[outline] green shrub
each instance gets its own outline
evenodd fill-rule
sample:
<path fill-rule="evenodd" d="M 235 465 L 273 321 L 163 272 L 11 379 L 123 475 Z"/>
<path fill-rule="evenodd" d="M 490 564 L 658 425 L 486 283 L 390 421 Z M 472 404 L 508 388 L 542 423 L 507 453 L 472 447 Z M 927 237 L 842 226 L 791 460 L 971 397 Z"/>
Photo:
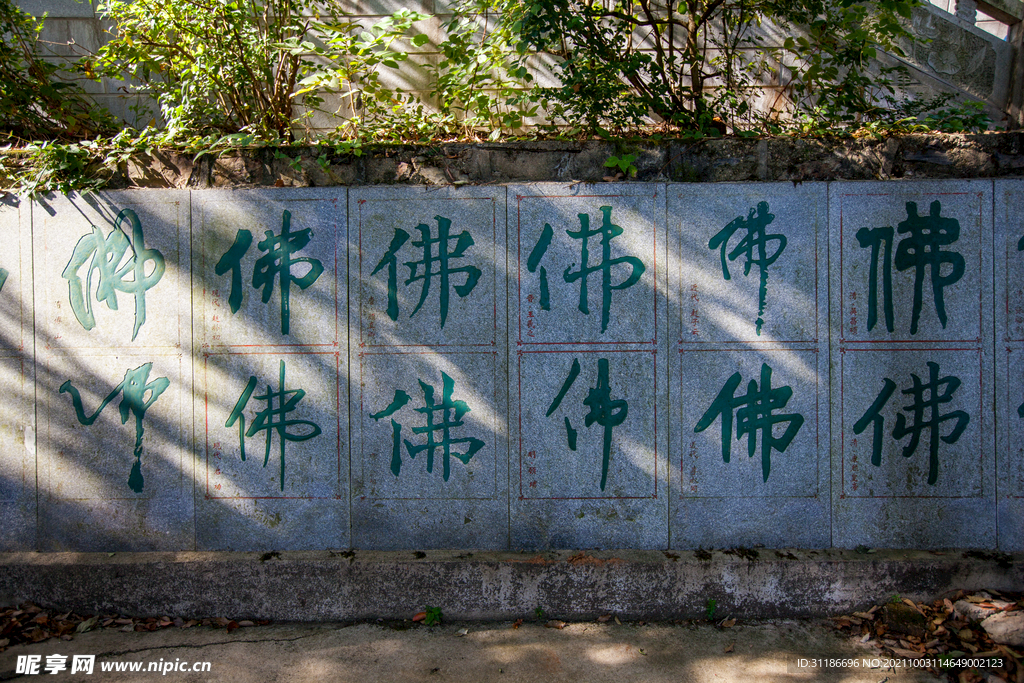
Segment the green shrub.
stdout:
<path fill-rule="evenodd" d="M 97 53 L 95 71 L 111 77 L 134 80 L 154 96 L 171 138 L 184 134 L 245 134 L 256 140 L 292 140 L 295 129 L 308 131 L 308 121 L 323 104 L 325 92 L 340 95 L 352 120 L 368 111 L 372 115 L 390 102 L 392 93 L 380 85 L 379 68 L 397 68 L 407 55 L 391 47 L 423 14 L 403 10 L 366 29 L 343 16 L 334 0 L 103 0 L 98 9 L 101 16 L 115 23 L 113 38 Z M 422 44 L 427 36 L 414 36 L 413 43 Z"/>
<path fill-rule="evenodd" d="M 524 116 L 535 114 L 538 103 L 551 120 L 583 132 L 632 130 L 652 121 L 709 135 L 754 128 L 778 133 L 782 117 L 766 114 L 754 106 L 764 84 L 773 81 L 782 87 L 776 107 L 794 113 L 808 113 L 832 126 L 846 126 L 884 114 L 884 98 L 893 93 L 893 68 L 878 68 L 874 58 L 883 50 L 902 56 L 901 42 L 912 39 L 905 24 L 918 0 L 729 0 L 695 0 L 685 3 L 668 0 L 603 0 L 462 0 L 450 24 L 436 91 L 444 107 L 460 107 L 471 121 L 487 122 L 496 129 L 516 129 Z M 552 59 L 560 86 L 541 87 L 532 82 L 527 60 L 544 55 Z M 769 21 L 788 36 L 781 46 L 769 44 L 760 26 Z M 487 12 L 490 24 L 485 28 L 473 13 Z"/>
<path fill-rule="evenodd" d="M 60 65 L 46 60 L 39 54 L 37 42 L 42 23 L 20 9 L 10 0 L 0 0 L 0 133 L 11 142 L 34 140 L 74 139 L 99 132 L 109 132 L 114 126 L 112 117 L 89 102 L 79 86 L 60 77 Z"/>

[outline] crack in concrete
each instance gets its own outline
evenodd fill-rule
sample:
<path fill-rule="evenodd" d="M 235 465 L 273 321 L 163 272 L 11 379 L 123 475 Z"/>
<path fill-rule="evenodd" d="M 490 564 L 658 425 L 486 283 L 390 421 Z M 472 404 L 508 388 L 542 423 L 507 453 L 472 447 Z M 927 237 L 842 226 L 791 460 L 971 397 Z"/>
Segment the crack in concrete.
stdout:
<path fill-rule="evenodd" d="M 249 640 L 247 639 L 239 639 L 198 644 L 184 643 L 173 645 L 166 645 L 146 647 L 138 650 L 130 650 L 100 653 L 97 653 L 97 657 L 101 656 L 121 656 L 129 654 L 138 654 L 152 651 L 172 649 L 187 648 L 191 650 L 213 647 L 221 645 L 241 643 L 278 643 L 293 642 L 319 635 L 326 630 L 320 632 L 297 636 L 293 638 L 280 638 L 258 639 Z"/>

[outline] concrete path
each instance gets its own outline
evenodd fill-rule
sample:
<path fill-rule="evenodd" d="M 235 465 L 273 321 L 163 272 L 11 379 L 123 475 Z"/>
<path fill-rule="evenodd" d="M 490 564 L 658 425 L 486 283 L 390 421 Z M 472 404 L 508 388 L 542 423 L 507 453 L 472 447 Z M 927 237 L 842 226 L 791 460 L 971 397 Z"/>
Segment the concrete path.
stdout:
<path fill-rule="evenodd" d="M 572 622 L 560 630 L 529 622 L 513 630 L 511 622 L 466 622 L 427 627 L 409 622 L 346 624 L 279 624 L 238 629 L 229 634 L 226 630 L 199 626 L 184 630 L 169 628 L 154 632 L 96 631 L 75 636 L 73 641 L 50 640 L 26 646 L 16 644 L 0 654 L 0 680 L 38 681 L 229 681 L 233 683 L 378 682 L 505 682 L 559 681 L 673 683 L 727 683 L 731 681 L 814 681 L 894 683 L 941 680 L 920 669 L 887 669 L 869 661 L 880 656 L 868 645 L 840 636 L 826 620 L 781 620 L 759 623 L 738 623 L 728 630 L 711 625 Z M 846 659 L 859 665 L 821 669 L 797 668 L 799 659 Z M 41 655 L 39 675 L 16 673 L 20 655 Z M 93 674 L 70 673 L 74 655 L 96 655 Z M 164 674 L 146 670 L 152 662 L 156 668 L 191 666 L 197 662 L 209 662 L 209 672 L 171 670 Z M 45 670 L 48 656 L 65 655 L 67 668 L 51 676 Z M 141 664 L 141 672 L 102 672 L 103 666 Z"/>

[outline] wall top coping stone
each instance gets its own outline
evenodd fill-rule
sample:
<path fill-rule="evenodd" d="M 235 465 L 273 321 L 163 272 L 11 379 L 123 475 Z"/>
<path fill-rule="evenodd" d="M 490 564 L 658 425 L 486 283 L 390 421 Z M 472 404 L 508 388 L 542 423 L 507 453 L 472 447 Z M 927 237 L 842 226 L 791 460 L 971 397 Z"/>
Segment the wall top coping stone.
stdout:
<path fill-rule="evenodd" d="M 317 187 L 364 185 L 453 185 L 558 181 L 604 182 L 616 171 L 603 165 L 608 157 L 635 154 L 636 182 L 712 182 L 862 180 L 1024 177 L 1024 131 L 978 134 L 920 134 L 874 139 L 721 138 L 698 141 L 670 140 L 658 142 L 536 141 L 502 143 L 444 143 L 430 146 L 382 145 L 364 147 L 362 156 L 332 155 L 328 148 L 307 147 L 282 150 L 267 148 L 240 150 L 216 158 L 211 155 L 196 160 L 190 155 L 167 150 L 135 157 L 115 169 L 99 167 L 95 175 L 109 179 L 108 189 L 145 188 Z M 327 149 L 326 165 L 317 161 Z M 276 159 L 280 150 L 289 156 Z"/>

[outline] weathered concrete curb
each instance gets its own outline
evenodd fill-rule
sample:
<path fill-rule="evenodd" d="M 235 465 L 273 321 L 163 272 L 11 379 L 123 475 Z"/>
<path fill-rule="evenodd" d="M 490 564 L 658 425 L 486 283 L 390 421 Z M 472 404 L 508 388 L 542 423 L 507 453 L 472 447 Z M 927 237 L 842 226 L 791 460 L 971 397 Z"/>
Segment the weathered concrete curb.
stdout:
<path fill-rule="evenodd" d="M 876 139 L 714 138 L 697 141 L 676 140 L 627 142 L 583 141 L 542 141 L 495 143 L 444 143 L 431 146 L 399 145 L 367 145 L 358 156 L 337 154 L 329 147 L 236 150 L 221 156 L 206 155 L 196 159 L 187 154 L 170 151 L 141 154 L 121 164 L 117 169 L 97 167 L 91 173 L 108 181 L 107 189 L 144 188 L 323 187 L 354 185 L 443 185 L 562 181 L 600 182 L 614 173 L 603 164 L 612 156 L 635 155 L 636 181 L 659 182 L 724 182 L 1018 177 L 1024 174 L 1024 131 L 977 134 L 916 134 Z"/>
<path fill-rule="evenodd" d="M 292 621 L 324 621 L 378 618 L 406 618 L 426 605 L 440 606 L 448 618 L 468 620 L 505 619 L 532 616 L 539 606 L 547 615 L 575 619 L 611 613 L 627 618 L 665 619 L 703 617 L 709 599 L 716 600 L 718 613 L 751 619 L 825 616 L 877 604 L 894 594 L 924 601 L 955 589 L 1020 590 L 1024 583 L 1024 555 L 969 552 L 880 551 L 867 555 L 852 551 L 741 550 L 701 552 L 632 551 L 519 553 L 499 552 L 290 552 L 277 554 L 192 552 L 174 553 L 0 553 L 0 605 L 30 600 L 42 605 L 85 613 L 104 612 L 195 617 L 229 616 Z"/>

